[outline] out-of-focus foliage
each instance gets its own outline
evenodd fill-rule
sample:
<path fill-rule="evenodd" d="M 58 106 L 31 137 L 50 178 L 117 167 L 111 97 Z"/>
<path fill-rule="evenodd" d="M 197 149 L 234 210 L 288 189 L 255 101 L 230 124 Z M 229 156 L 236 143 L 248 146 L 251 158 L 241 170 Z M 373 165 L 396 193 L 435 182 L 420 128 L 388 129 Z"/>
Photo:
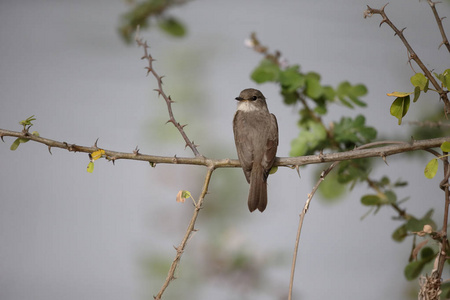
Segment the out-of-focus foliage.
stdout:
<path fill-rule="evenodd" d="M 151 26 L 152 22 L 164 32 L 173 37 L 183 37 L 186 33 L 186 27 L 176 18 L 167 14 L 167 10 L 177 5 L 184 4 L 187 0 L 147 0 L 133 5 L 129 11 L 121 16 L 121 24 L 119 27 L 119 32 L 121 36 L 126 43 L 131 43 L 133 40 L 135 32 L 138 26 L 142 29 L 146 29 Z"/>

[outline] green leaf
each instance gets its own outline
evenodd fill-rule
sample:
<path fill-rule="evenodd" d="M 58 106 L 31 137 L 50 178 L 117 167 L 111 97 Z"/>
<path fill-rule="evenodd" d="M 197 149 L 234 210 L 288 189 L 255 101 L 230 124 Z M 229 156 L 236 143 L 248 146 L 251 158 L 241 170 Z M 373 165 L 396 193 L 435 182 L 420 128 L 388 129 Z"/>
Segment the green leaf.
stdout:
<path fill-rule="evenodd" d="M 186 32 L 185 26 L 180 22 L 176 19 L 172 17 L 169 17 L 161 19 L 158 22 L 159 27 L 165 32 L 172 36 L 177 37 L 181 37 L 185 36 Z"/>
<path fill-rule="evenodd" d="M 367 94 L 367 89 L 365 85 L 359 84 L 358 85 L 352 86 L 349 91 L 348 94 L 348 98 L 355 104 L 361 107 L 365 107 L 368 105 L 367 104 L 358 98 Z"/>
<path fill-rule="evenodd" d="M 361 84 L 358 84 L 353 86 L 351 91 L 354 96 L 362 96 L 366 95 L 368 91 L 365 85 Z"/>
<path fill-rule="evenodd" d="M 443 142 L 443 143 L 440 147 L 443 152 L 450 152 L 450 142 Z"/>
<path fill-rule="evenodd" d="M 192 196 L 190 192 L 186 190 L 183 190 L 181 196 L 184 198 L 191 198 Z"/>
<path fill-rule="evenodd" d="M 347 117 L 343 117 L 338 123 L 334 123 L 333 130 L 333 135 L 336 141 L 344 146 L 345 149 L 349 149 L 354 148 L 355 145 L 360 144 L 367 143 L 376 138 L 377 131 L 372 127 L 370 127 L 365 125 L 365 118 L 363 115 L 359 115 L 354 119 Z"/>
<path fill-rule="evenodd" d="M 291 105 L 296 103 L 298 99 L 298 96 L 296 92 L 286 92 L 282 90 L 281 93 L 283 97 L 284 103 L 288 105 Z"/>
<path fill-rule="evenodd" d="M 419 99 L 420 93 L 421 92 L 420 87 L 416 86 L 414 90 L 414 97 L 413 101 L 414 103 Z"/>
<path fill-rule="evenodd" d="M 389 190 L 385 192 L 385 195 L 387 199 L 387 203 L 392 204 L 396 203 L 397 199 L 397 196 L 393 191 Z"/>
<path fill-rule="evenodd" d="M 305 94 L 312 99 L 317 99 L 322 95 L 324 90 L 320 83 L 320 77 L 318 77 L 318 74 L 310 72 L 306 76 L 306 85 Z"/>
<path fill-rule="evenodd" d="M 308 155 L 314 153 L 314 151 L 319 150 L 320 146 L 326 141 L 327 137 L 327 133 L 325 128 L 321 124 L 316 122 L 312 120 L 309 120 L 304 123 L 300 124 L 301 131 L 298 137 L 291 141 L 291 147 L 290 156 L 294 157 L 299 156 Z"/>
<path fill-rule="evenodd" d="M 434 178 L 437 172 L 438 168 L 438 161 L 436 158 L 429 161 L 429 162 L 426 166 L 424 172 L 425 177 L 429 179 L 430 179 Z"/>
<path fill-rule="evenodd" d="M 319 114 L 321 115 L 325 115 L 327 112 L 327 110 L 325 106 L 318 106 L 314 108 L 314 111 Z"/>
<path fill-rule="evenodd" d="M 428 89 L 428 84 L 429 82 L 425 75 L 421 73 L 417 73 L 411 77 L 410 80 L 412 84 L 416 87 L 419 87 L 421 91 L 422 90 L 424 91 Z"/>
<path fill-rule="evenodd" d="M 380 205 L 382 201 L 380 197 L 376 195 L 366 195 L 361 198 L 361 202 L 362 204 L 367 206 Z"/>
<path fill-rule="evenodd" d="M 25 120 L 20 121 L 19 124 L 24 126 L 24 127 L 29 125 L 30 126 L 34 125 L 32 124 L 32 120 L 33 121 L 37 119 L 33 117 L 35 116 L 33 115 L 29 117 Z"/>
<path fill-rule="evenodd" d="M 398 120 L 398 125 L 401 125 L 402 119 L 406 114 L 409 108 L 410 102 L 410 97 L 409 95 L 405 97 L 400 97 L 396 98 L 392 104 L 390 110 L 391 115 L 397 118 Z"/>
<path fill-rule="evenodd" d="M 406 266 L 404 272 L 406 279 L 410 281 L 417 278 L 421 273 L 424 266 L 424 263 L 421 261 L 413 261 Z"/>
<path fill-rule="evenodd" d="M 366 179 L 370 168 L 371 164 L 369 159 L 357 159 L 359 160 L 344 161 L 340 163 L 338 170 L 338 181 L 341 183 L 348 183 L 353 181 L 354 183 L 358 180 L 362 181 Z"/>
<path fill-rule="evenodd" d="M 354 104 L 358 106 L 363 107 L 367 106 L 367 104 L 358 98 L 367 94 L 367 89 L 365 85 L 359 84 L 353 86 L 347 81 L 346 81 L 339 83 L 336 93 L 339 100 L 346 106 L 350 108 L 353 108 L 353 106 L 350 102 L 350 101 Z"/>
<path fill-rule="evenodd" d="M 323 86 L 323 96 L 324 96 L 326 100 L 333 101 L 335 99 L 336 95 L 336 93 L 334 89 L 330 86 Z"/>
<path fill-rule="evenodd" d="M 279 66 L 272 61 L 268 59 L 263 59 L 258 67 L 257 66 L 251 75 L 251 79 L 257 83 L 261 84 L 262 83 L 267 82 L 269 81 L 274 82 L 278 80 L 280 71 Z"/>
<path fill-rule="evenodd" d="M 277 172 L 278 168 L 277 166 L 274 166 L 270 169 L 269 174 L 273 174 Z"/>
<path fill-rule="evenodd" d="M 442 86 L 448 89 L 450 88 L 450 69 L 447 69 L 441 74 L 434 73 L 435 76 L 442 82 Z"/>
<path fill-rule="evenodd" d="M 304 86 L 306 81 L 304 75 L 299 72 L 299 68 L 301 68 L 297 65 L 288 68 L 282 71 L 280 71 L 279 77 L 279 81 L 282 86 L 283 90 L 284 91 L 290 93 L 288 92 L 293 92 L 300 88 Z"/>
<path fill-rule="evenodd" d="M 403 241 L 406 237 L 408 233 L 406 226 L 406 224 L 404 224 L 399 227 L 393 232 L 392 237 L 394 240 L 395 241 L 399 242 Z"/>
<path fill-rule="evenodd" d="M 17 138 L 12 144 L 10 147 L 10 150 L 15 151 L 21 143 L 25 143 L 29 141 L 29 139 L 25 138 Z"/>
<path fill-rule="evenodd" d="M 443 73 L 444 78 L 442 82 L 444 87 L 448 89 L 450 89 L 450 69 L 446 69 Z"/>
<path fill-rule="evenodd" d="M 429 261 L 433 260 L 433 259 L 436 255 L 432 248 L 428 247 L 424 247 L 421 251 L 420 254 L 421 260 L 425 262 L 429 262 Z"/>
<path fill-rule="evenodd" d="M 429 225 L 434 228 L 436 228 L 436 224 L 435 223 L 432 219 L 433 209 L 431 209 L 420 219 L 418 219 L 414 217 L 412 217 L 405 223 L 407 231 L 416 232 L 423 230 L 424 225 Z"/>
<path fill-rule="evenodd" d="M 15 151 L 18 147 L 20 144 L 19 138 L 17 138 L 12 144 L 10 147 L 11 152 L 12 151 Z"/>

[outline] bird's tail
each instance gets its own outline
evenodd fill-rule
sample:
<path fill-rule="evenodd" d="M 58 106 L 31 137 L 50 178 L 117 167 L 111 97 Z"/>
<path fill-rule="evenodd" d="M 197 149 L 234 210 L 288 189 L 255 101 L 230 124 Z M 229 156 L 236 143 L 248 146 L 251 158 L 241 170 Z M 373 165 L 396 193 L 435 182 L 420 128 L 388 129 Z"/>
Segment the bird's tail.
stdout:
<path fill-rule="evenodd" d="M 262 169 L 254 167 L 251 173 L 250 186 L 248 200 L 248 207 L 251 213 L 252 212 L 257 209 L 263 212 L 267 205 L 267 185 L 266 181 L 264 177 L 264 172 Z"/>

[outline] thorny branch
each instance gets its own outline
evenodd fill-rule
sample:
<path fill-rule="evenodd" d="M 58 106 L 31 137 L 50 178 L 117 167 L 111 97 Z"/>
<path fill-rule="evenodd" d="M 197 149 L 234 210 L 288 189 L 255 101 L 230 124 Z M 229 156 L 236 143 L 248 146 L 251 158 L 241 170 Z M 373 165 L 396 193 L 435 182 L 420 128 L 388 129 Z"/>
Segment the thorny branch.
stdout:
<path fill-rule="evenodd" d="M 410 142 L 396 141 L 383 141 L 372 143 L 362 146 L 350 151 L 334 153 L 323 153 L 316 155 L 312 155 L 296 157 L 277 157 L 273 166 L 284 166 L 288 167 L 331 162 L 349 160 L 362 158 L 377 157 L 385 158 L 391 155 L 412 151 L 423 150 L 439 147 L 442 143 L 446 141 L 450 142 L 450 136 L 424 140 L 411 140 Z M 240 167 L 240 162 L 236 159 L 213 159 L 202 156 L 189 158 L 190 157 L 179 157 L 175 156 L 171 157 L 148 155 L 139 153 L 139 151 L 127 152 L 120 152 L 101 148 L 105 151 L 105 156 L 107 160 L 114 161 L 121 159 L 143 161 L 149 162 L 153 166 L 160 164 L 172 164 L 199 165 L 217 168 Z M 74 152 L 92 153 L 100 149 L 96 146 L 83 146 L 71 144 L 33 135 L 27 132 L 20 132 L 0 129 L 0 138 L 7 137 L 12 137 L 25 138 L 41 144 L 47 145 L 49 149 L 54 148 L 59 148 Z"/>
<path fill-rule="evenodd" d="M 409 55 L 409 60 L 414 60 L 424 73 L 424 74 L 430 81 L 444 103 L 444 111 L 447 116 L 450 111 L 450 102 L 447 94 L 449 91 L 443 89 L 419 57 L 415 52 L 409 43 L 406 39 L 403 33 L 406 27 L 400 30 L 397 28 L 387 16 L 384 10 L 387 5 L 386 3 L 381 9 L 374 9 L 367 5 L 367 8 L 364 12 L 364 17 L 370 17 L 375 14 L 379 14 L 383 18 L 379 25 L 380 26 L 384 23 L 388 24 L 394 31 L 397 36 L 401 39 L 407 50 Z"/>
<path fill-rule="evenodd" d="M 438 48 L 439 48 L 443 45 L 445 45 L 446 46 L 448 51 L 450 52 L 450 44 L 448 40 L 442 24 L 442 19 L 444 18 L 440 18 L 435 6 L 437 3 L 441 3 L 439 2 L 434 2 L 430 0 L 427 0 L 427 1 L 431 8 L 435 17 L 436 21 L 438 26 L 443 40 L 439 46 Z"/>
<path fill-rule="evenodd" d="M 175 258 L 172 263 L 165 281 L 163 285 L 158 293 L 154 298 L 157 300 L 161 299 L 162 295 L 170 283 L 171 281 L 175 279 L 174 275 L 177 267 L 180 261 L 182 255 L 192 233 L 196 231 L 195 227 L 195 223 L 197 219 L 199 211 L 202 207 L 203 201 L 207 193 L 212 174 L 214 170 L 214 167 L 208 167 L 207 174 L 206 174 L 202 190 L 200 197 L 196 203 L 193 215 L 187 229 L 185 234 L 180 244 L 176 249 L 176 254 Z"/>
<path fill-rule="evenodd" d="M 148 61 L 147 72 L 147 76 L 150 72 L 154 76 L 157 82 L 158 88 L 154 90 L 157 91 L 159 95 L 163 97 L 166 102 L 168 110 L 169 115 L 169 119 L 166 123 L 172 123 L 178 130 L 186 143 L 185 147 L 190 147 L 196 157 L 200 157 L 201 155 L 196 147 L 199 145 L 195 145 L 194 142 L 189 139 L 183 128 L 188 124 L 182 125 L 175 120 L 172 109 L 172 105 L 175 101 L 171 99 L 170 95 L 168 96 L 164 91 L 162 87 L 162 78 L 165 76 L 159 76 L 153 67 L 153 63 L 155 60 L 152 56 L 148 51 L 149 47 L 147 41 L 143 41 L 139 36 L 139 29 L 136 35 L 136 41 L 138 46 L 144 48 L 144 55 L 141 59 L 145 59 Z"/>
<path fill-rule="evenodd" d="M 316 183 L 312 190 L 308 195 L 307 199 L 301 213 L 297 232 L 291 269 L 289 289 L 288 300 L 292 300 L 292 294 L 294 282 L 294 278 L 295 272 L 296 262 L 298 254 L 298 250 L 300 238 L 303 222 L 311 201 L 314 195 L 322 182 L 325 178 L 340 162 L 334 162 L 325 170 L 321 172 L 319 179 Z"/>

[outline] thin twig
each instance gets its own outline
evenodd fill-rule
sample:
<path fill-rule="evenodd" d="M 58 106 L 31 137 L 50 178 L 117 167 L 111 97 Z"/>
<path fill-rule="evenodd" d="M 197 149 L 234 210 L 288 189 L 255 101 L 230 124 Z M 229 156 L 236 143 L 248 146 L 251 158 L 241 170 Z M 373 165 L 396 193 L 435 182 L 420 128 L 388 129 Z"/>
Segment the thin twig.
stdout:
<path fill-rule="evenodd" d="M 291 267 L 291 271 L 289 289 L 288 300 L 292 300 L 292 294 L 294 282 L 294 278 L 295 272 L 296 262 L 298 254 L 298 250 L 301 232 L 303 222 L 311 201 L 320 184 L 331 171 L 333 168 L 339 164 L 339 162 L 335 162 L 330 165 L 327 169 L 322 172 L 318 180 L 313 188 L 311 192 L 308 196 L 304 206 L 300 214 L 300 218 L 298 228 L 295 245 L 294 250 L 293 258 Z"/>
<path fill-rule="evenodd" d="M 450 44 L 448 40 L 444 29 L 442 23 L 442 19 L 444 18 L 440 18 L 435 6 L 437 3 L 441 3 L 439 2 L 434 2 L 430 0 L 427 0 L 427 1 L 431 8 L 435 17 L 437 25 L 438 25 L 442 38 L 443 39 L 441 43 L 438 48 L 439 48 L 443 45 L 445 45 L 448 51 L 450 52 Z"/>
<path fill-rule="evenodd" d="M 449 212 L 450 199 L 449 184 L 449 180 L 450 172 L 448 157 L 445 152 L 442 158 L 444 166 L 444 178 L 440 184 L 441 187 L 444 191 L 444 212 L 443 223 L 442 228 L 440 232 L 440 247 L 438 257 L 439 257 L 438 262 L 438 267 L 436 272 L 435 277 L 439 279 L 442 277 L 442 273 L 444 268 L 444 265 L 447 259 L 447 248 L 448 244 L 447 231 Z"/>
<path fill-rule="evenodd" d="M 153 61 L 156 61 L 148 51 L 149 47 L 147 41 L 143 41 L 139 36 L 139 30 L 137 30 L 136 37 L 136 41 L 138 46 L 144 48 L 144 55 L 141 59 L 145 59 L 148 61 L 147 72 L 147 76 L 150 72 L 154 76 L 157 82 L 158 87 L 155 91 L 159 92 L 157 94 L 162 96 L 166 102 L 169 115 L 169 119 L 166 123 L 172 123 L 178 130 L 186 143 L 185 147 L 190 147 L 196 157 L 200 157 L 201 155 L 193 141 L 190 140 L 187 135 L 183 128 L 187 125 L 182 125 L 176 121 L 172 109 L 172 104 L 174 101 L 164 91 L 162 87 L 162 78 L 165 76 L 159 76 L 155 70 L 153 66 Z"/>
<path fill-rule="evenodd" d="M 448 90 L 444 90 L 424 64 L 408 42 L 403 34 L 404 28 L 400 30 L 397 28 L 387 16 L 384 10 L 387 4 L 380 9 L 374 9 L 367 5 L 367 9 L 364 13 L 364 17 L 370 17 L 375 14 L 379 14 L 383 18 L 379 25 L 380 26 L 384 23 L 388 24 L 392 28 L 395 33 L 401 40 L 405 46 L 409 54 L 409 60 L 414 60 L 417 64 L 422 70 L 433 86 L 439 94 L 444 103 L 444 111 L 446 115 L 450 112 L 450 102 L 447 95 Z"/>
<path fill-rule="evenodd" d="M 291 268 L 291 272 L 289 288 L 288 300 L 292 299 L 293 284 L 294 278 L 295 273 L 296 261 L 298 254 L 298 250 L 302 226 L 303 222 L 311 201 L 314 195 L 318 188 L 325 178 L 341 161 L 334 161 L 327 169 L 322 172 L 318 180 L 313 188 L 311 192 L 308 196 L 300 216 L 293 257 Z M 388 145 L 401 146 L 410 145 L 409 143 L 398 141 L 378 141 L 359 146 L 350 152 L 355 152 L 362 151 L 366 149 L 382 145 Z M 402 217 L 406 217 L 406 212 L 400 209 L 396 204 L 392 206 Z M 368 180 L 368 182 L 371 187 L 376 189 L 374 183 Z M 381 156 L 385 161 L 387 154 L 383 152 Z M 322 157 L 326 154 L 320 154 L 319 157 Z"/>
<path fill-rule="evenodd" d="M 195 206 L 193 215 L 188 226 L 185 234 L 180 244 L 176 249 L 176 255 L 172 263 L 165 281 L 157 295 L 154 298 L 157 300 L 161 299 L 164 292 L 169 285 L 171 281 L 175 279 L 174 275 L 188 241 L 192 233 L 197 230 L 195 228 L 195 223 L 197 219 L 199 212 L 202 207 L 203 201 L 207 193 L 212 174 L 214 170 L 214 166 L 209 166 L 206 174 L 201 194 Z"/>
<path fill-rule="evenodd" d="M 409 125 L 413 125 L 421 127 L 426 127 L 435 128 L 433 127 L 442 128 L 440 127 L 445 128 L 450 127 L 450 123 L 441 121 L 409 121 L 408 123 Z"/>

